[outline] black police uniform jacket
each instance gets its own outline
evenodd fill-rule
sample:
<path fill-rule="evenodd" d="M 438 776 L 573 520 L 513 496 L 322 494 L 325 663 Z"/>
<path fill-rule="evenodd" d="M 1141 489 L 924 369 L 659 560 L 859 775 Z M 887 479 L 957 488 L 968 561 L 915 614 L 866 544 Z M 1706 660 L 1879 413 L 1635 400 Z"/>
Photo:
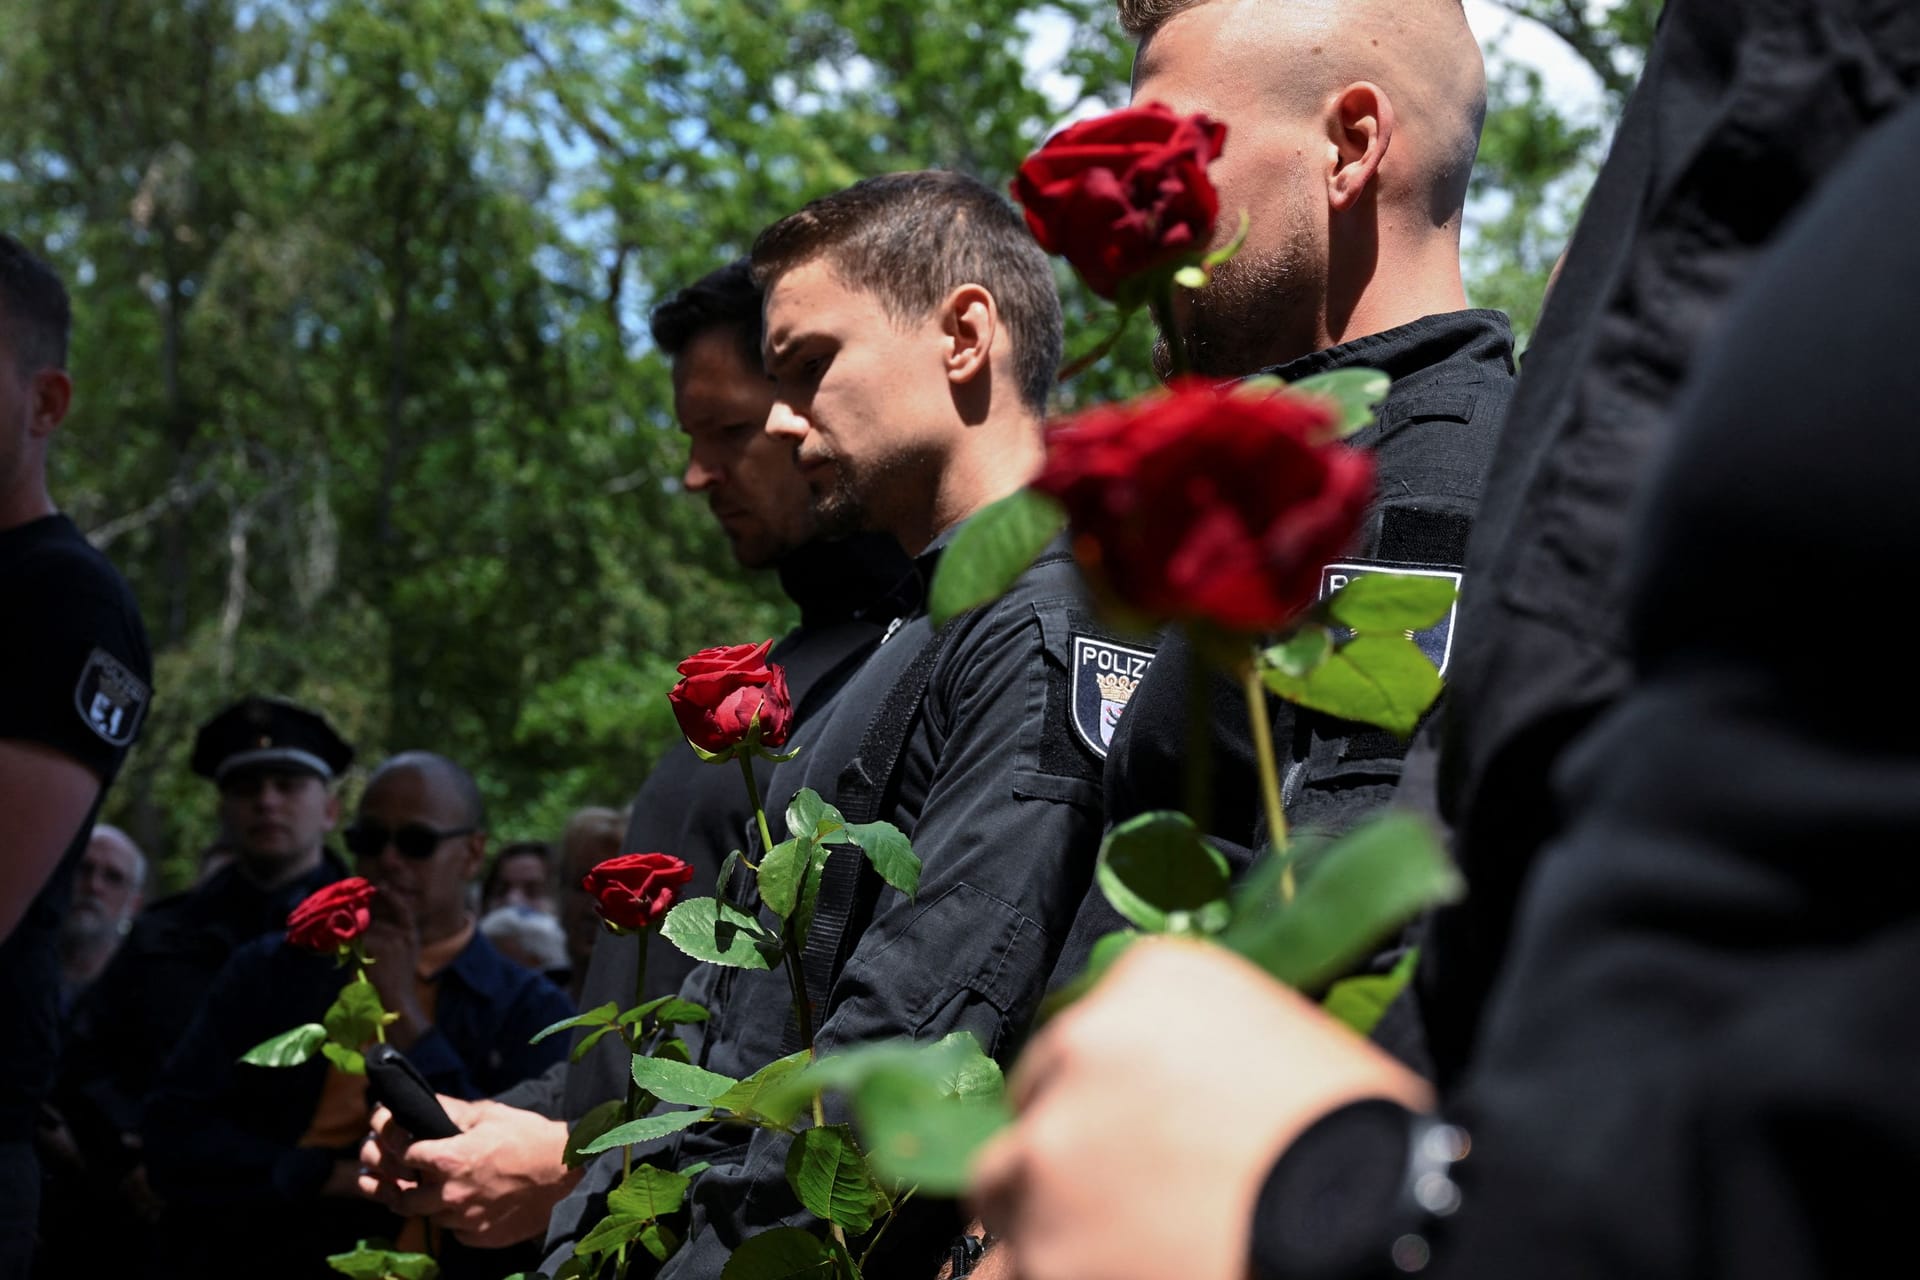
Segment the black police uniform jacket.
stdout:
<path fill-rule="evenodd" d="M 1470 1153 L 1451 1170 L 1459 1208 L 1439 1221 L 1404 1216 L 1407 1148 L 1362 1107 L 1334 1113 L 1307 1140 L 1322 1160 L 1282 1159 L 1256 1243 L 1256 1275 L 1313 1279 L 1400 1275 L 1389 1253 L 1411 1233 L 1429 1240 L 1434 1277 L 1825 1278 L 1906 1274 L 1912 1262 L 1905 1235 L 1920 1158 L 1920 908 L 1911 861 L 1920 841 L 1920 691 L 1904 626 L 1886 630 L 1877 604 L 1920 550 L 1911 497 L 1920 484 L 1920 366 L 1913 361 L 1920 260 L 1910 221 L 1920 202 L 1920 104 L 1910 105 L 1854 153 L 1741 293 L 1682 399 L 1624 545 L 1630 688 L 1560 759 L 1555 789 L 1565 824 L 1538 853 L 1475 1055 L 1443 1110 L 1471 1132 Z M 1372 1218 L 1371 1237 L 1335 1229 L 1340 1206 L 1352 1224 Z"/>
<path fill-rule="evenodd" d="M 1513 344 L 1507 318 L 1497 311 L 1468 311 L 1436 315 L 1307 355 L 1266 371 L 1290 382 L 1342 368 L 1373 367 L 1393 379 L 1374 422 L 1354 435 L 1352 444 L 1372 451 L 1377 470 L 1377 495 L 1355 551 L 1329 572 L 1438 572 L 1458 579 L 1467 539 L 1513 383 Z M 1269 699 L 1277 746 L 1282 754 L 1283 800 L 1291 829 L 1339 832 L 1389 801 L 1398 779 L 1406 743 L 1392 735 Z M 1121 715 L 1104 768 L 1105 802 L 1109 824 L 1155 809 L 1187 810 L 1189 685 L 1196 654 L 1177 628 L 1164 635 L 1155 659 Z M 1208 681 L 1209 813 L 1196 816 L 1237 871 L 1244 870 L 1263 837 L 1257 773 L 1244 693 L 1238 684 L 1218 674 Z M 1100 936 L 1128 926 L 1096 889 L 1089 895 L 1062 955 L 1056 985 L 1077 975 Z M 1438 665 L 1446 666 L 1452 620 L 1419 637 Z"/>
<path fill-rule="evenodd" d="M 930 1040 L 964 1029 L 994 1056 L 1009 1059 L 1035 1014 L 1052 962 L 1090 879 L 1101 830 L 1099 758 L 1072 724 L 1071 669 L 1076 641 L 1097 638 L 1080 576 L 1059 541 L 996 602 L 952 621 L 937 636 L 924 614 L 905 621 L 849 681 L 826 716 L 798 736 L 799 757 L 776 771 L 768 809 L 778 837 L 787 800 L 805 785 L 833 804 L 843 783 L 879 766 L 860 757 L 875 723 L 899 711 L 889 703 L 917 662 L 930 662 L 923 698 L 905 730 L 899 762 L 890 776 L 872 778 L 884 799 L 878 814 L 908 834 L 924 867 L 913 901 L 871 880 L 846 929 L 846 958 L 819 1009 L 815 1043 L 824 1052 L 894 1035 Z M 786 1137 L 758 1130 L 749 1138 L 717 1128 L 691 1134 L 653 1159 L 671 1168 L 710 1159 L 690 1193 L 693 1217 L 688 1242 L 660 1273 L 672 1277 L 714 1277 L 740 1240 L 776 1224 L 810 1222 L 785 1181 Z M 783 974 L 702 966 L 685 993 L 716 1011 L 700 1048 L 703 1066 L 740 1078 L 792 1050 L 789 988 Z M 888 1230 L 871 1275 L 932 1275 L 962 1221 L 953 1205 L 916 1198 Z M 951 530 L 916 561 L 929 579 Z"/>
<path fill-rule="evenodd" d="M 884 626 L 918 599 L 918 584 L 911 563 L 891 536 L 860 535 L 844 539 L 816 541 L 788 555 L 777 568 L 782 589 L 800 609 L 800 624 L 773 647 L 769 660 L 782 666 L 795 712 L 795 731 L 820 714 L 879 641 Z M 730 851 L 747 848 L 753 818 L 737 766 L 702 762 L 685 743 L 676 741 L 649 773 L 632 804 L 624 852 L 662 851 L 687 860 L 695 874 L 683 896 L 710 896 L 722 862 Z M 631 1077 L 628 1055 L 618 1037 L 605 1037 L 574 1064 L 563 1063 L 500 1096 L 501 1102 L 573 1122 L 602 1102 L 623 1097 Z M 625 1009 L 634 1003 L 639 949 L 633 937 L 600 932 L 581 988 L 581 1006 L 590 1009 L 612 1000 Z M 696 964 L 655 931 L 648 933 L 645 998 L 676 994 Z M 755 761 L 756 774 L 764 794 L 772 773 L 766 761 Z"/>

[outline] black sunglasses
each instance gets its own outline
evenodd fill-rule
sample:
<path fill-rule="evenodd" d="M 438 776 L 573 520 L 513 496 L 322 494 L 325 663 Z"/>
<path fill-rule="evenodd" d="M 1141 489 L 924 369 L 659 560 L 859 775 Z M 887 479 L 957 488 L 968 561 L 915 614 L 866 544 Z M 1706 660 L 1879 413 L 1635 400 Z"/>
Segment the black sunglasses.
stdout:
<path fill-rule="evenodd" d="M 394 830 L 360 819 L 345 830 L 342 837 L 347 848 L 358 858 L 375 859 L 391 844 L 405 859 L 417 861 L 430 859 L 443 841 L 472 833 L 477 828 L 467 827 L 445 830 L 439 830 L 420 823 L 409 823 Z"/>

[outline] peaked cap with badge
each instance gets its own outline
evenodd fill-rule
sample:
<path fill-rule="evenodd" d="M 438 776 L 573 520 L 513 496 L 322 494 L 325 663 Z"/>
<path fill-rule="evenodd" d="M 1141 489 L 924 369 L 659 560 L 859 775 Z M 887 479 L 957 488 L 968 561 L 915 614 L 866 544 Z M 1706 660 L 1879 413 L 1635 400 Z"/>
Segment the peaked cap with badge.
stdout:
<path fill-rule="evenodd" d="M 247 769 L 303 770 L 330 782 L 344 773 L 354 759 L 355 751 L 320 714 L 287 701 L 251 695 L 219 713 L 198 731 L 190 764 L 195 773 L 219 783 L 237 771 Z"/>

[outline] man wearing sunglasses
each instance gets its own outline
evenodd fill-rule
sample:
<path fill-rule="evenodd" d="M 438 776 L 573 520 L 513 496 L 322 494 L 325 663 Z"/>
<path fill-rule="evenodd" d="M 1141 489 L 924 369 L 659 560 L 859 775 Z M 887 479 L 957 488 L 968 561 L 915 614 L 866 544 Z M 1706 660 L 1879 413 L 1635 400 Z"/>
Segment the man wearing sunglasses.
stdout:
<path fill-rule="evenodd" d="M 371 1116 L 364 1076 L 346 1074 L 321 1059 L 284 1071 L 235 1065 L 246 1049 L 303 1021 L 318 1021 L 350 975 L 338 966 L 274 935 L 242 947 L 222 972 L 149 1103 L 146 1125 L 155 1188 L 173 1205 L 183 1230 L 167 1234 L 166 1251 L 184 1274 L 208 1276 L 254 1271 L 263 1256 L 324 1276 L 326 1255 L 351 1248 L 359 1237 L 401 1238 L 404 1222 L 356 1192 L 357 1152 Z M 394 1020 L 385 1039 L 403 1051 L 437 1092 L 461 1099 L 482 1098 L 544 1071 L 566 1054 L 563 1038 L 528 1043 L 535 1032 L 572 1012 L 568 999 L 544 978 L 507 960 L 477 931 L 467 892 L 484 867 L 487 840 L 481 796 L 468 772 L 431 752 L 407 752 L 379 766 L 343 836 L 356 872 L 374 884 L 373 922 L 361 942 L 374 963 L 365 972 Z M 506 1259 L 497 1253 L 463 1267 L 457 1245 L 441 1255 L 443 1274 L 499 1274 Z"/>
<path fill-rule="evenodd" d="M 197 731 L 190 767 L 217 787 L 219 825 L 234 850 L 234 860 L 199 886 L 156 903 L 135 920 L 130 935 L 99 979 L 76 1004 L 57 1097 L 86 1154 L 93 1177 L 127 1187 L 135 1205 L 151 1204 L 140 1165 L 139 1112 L 169 1055 L 179 1045 L 219 969 L 245 943 L 283 927 L 288 913 L 304 896 L 348 874 L 344 861 L 325 847 L 340 817 L 335 784 L 353 762 L 354 749 L 319 712 L 279 699 L 249 696 L 222 710 Z"/>

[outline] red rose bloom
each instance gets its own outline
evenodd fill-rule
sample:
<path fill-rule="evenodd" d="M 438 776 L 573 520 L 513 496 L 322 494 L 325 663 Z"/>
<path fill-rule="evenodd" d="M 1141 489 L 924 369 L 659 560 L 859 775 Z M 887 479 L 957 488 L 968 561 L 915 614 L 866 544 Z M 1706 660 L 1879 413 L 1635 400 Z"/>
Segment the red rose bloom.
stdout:
<path fill-rule="evenodd" d="M 705 649 L 684 660 L 677 668 L 683 677 L 668 695 L 674 713 L 689 742 L 712 755 L 727 754 L 746 744 L 779 748 L 788 739 L 793 711 L 782 666 L 766 662 L 772 640 L 756 645 L 735 645 Z M 757 714 L 756 732 L 748 734 Z"/>
<path fill-rule="evenodd" d="M 1045 143 L 1023 163 L 1011 187 L 1034 236 L 1045 250 L 1066 257 L 1096 294 L 1112 300 L 1128 280 L 1199 259 L 1210 243 L 1218 211 L 1218 197 L 1205 168 L 1221 151 L 1227 127 L 1203 115 L 1180 116 L 1157 102 L 1116 111 L 1072 125 Z"/>
<path fill-rule="evenodd" d="M 593 896 L 602 919 L 618 930 L 642 930 L 650 927 L 666 914 L 678 897 L 677 890 L 691 881 L 693 869 L 681 859 L 661 852 L 626 854 L 599 863 L 583 878 L 582 887 Z"/>
<path fill-rule="evenodd" d="M 375 887 L 362 877 L 350 877 L 328 885 L 311 894 L 293 909 L 287 920 L 288 941 L 297 946 L 324 954 L 335 954 L 365 933 L 371 922 L 370 904 L 376 892 Z"/>
<path fill-rule="evenodd" d="M 1282 630 L 1318 598 L 1322 569 L 1350 548 L 1373 496 L 1373 464 L 1368 454 L 1333 441 L 1333 415 L 1316 401 L 1283 393 L 1267 396 L 1237 395 L 1194 380 L 1176 385 L 1169 394 L 1086 412 L 1049 431 L 1047 462 L 1033 487 L 1062 501 L 1070 515 L 1076 556 L 1092 578 L 1132 609 L 1155 619 L 1201 620 L 1243 634 Z"/>

